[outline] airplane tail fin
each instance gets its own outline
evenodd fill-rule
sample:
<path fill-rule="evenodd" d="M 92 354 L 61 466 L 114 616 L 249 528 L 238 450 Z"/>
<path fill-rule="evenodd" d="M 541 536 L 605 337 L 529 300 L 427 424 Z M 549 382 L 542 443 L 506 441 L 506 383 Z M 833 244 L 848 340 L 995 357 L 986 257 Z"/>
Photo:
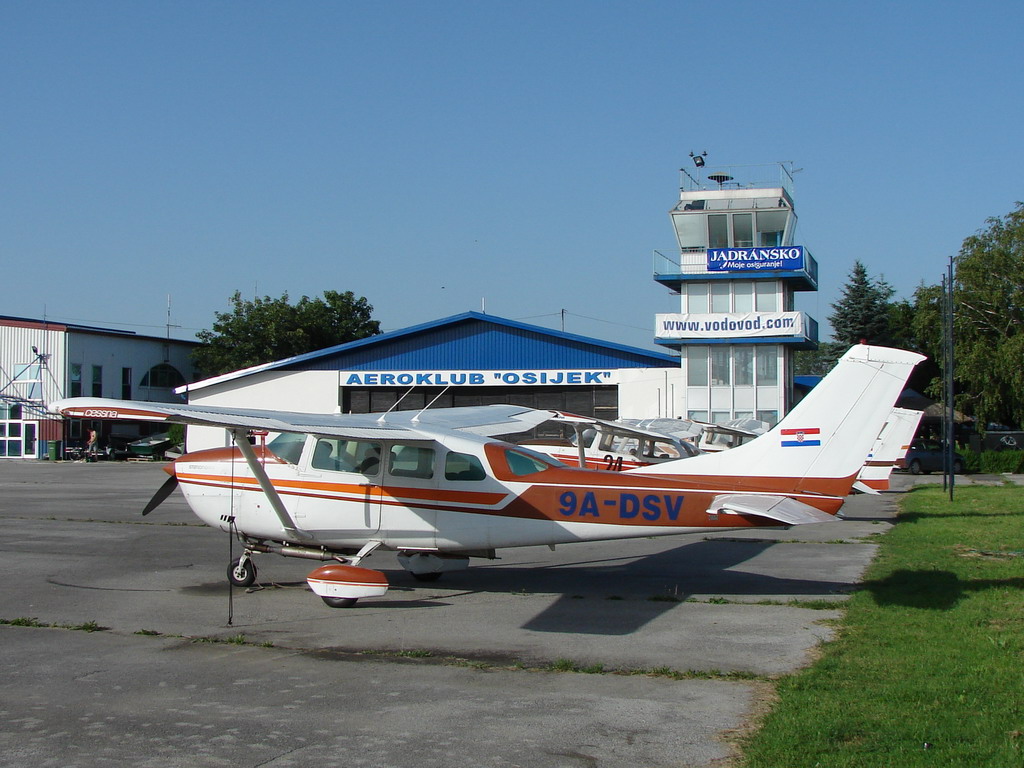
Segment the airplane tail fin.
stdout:
<path fill-rule="evenodd" d="M 846 352 L 826 377 L 772 430 L 745 444 L 725 451 L 628 470 L 632 473 L 709 477 L 726 476 L 754 488 L 788 491 L 803 491 L 841 495 L 847 494 L 915 365 L 925 358 L 913 352 L 869 345 L 856 345 Z"/>

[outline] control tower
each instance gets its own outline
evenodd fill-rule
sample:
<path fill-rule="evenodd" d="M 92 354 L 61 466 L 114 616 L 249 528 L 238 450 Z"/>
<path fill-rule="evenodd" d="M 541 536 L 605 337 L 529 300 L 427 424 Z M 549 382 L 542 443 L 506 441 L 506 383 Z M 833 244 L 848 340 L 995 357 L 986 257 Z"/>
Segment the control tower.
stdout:
<path fill-rule="evenodd" d="M 794 242 L 796 220 L 791 167 L 781 164 L 706 168 L 703 155 L 697 155 L 694 175 L 682 168 L 679 203 L 669 211 L 679 250 L 670 255 L 655 251 L 654 279 L 680 296 L 679 314 L 657 314 L 655 342 L 680 351 L 684 401 L 677 410 L 696 420 L 721 423 L 740 418 L 753 418 L 775 425 L 793 404 L 793 350 L 817 348 L 818 322 L 794 308 L 795 292 L 818 290 L 817 264 L 806 248 Z"/>

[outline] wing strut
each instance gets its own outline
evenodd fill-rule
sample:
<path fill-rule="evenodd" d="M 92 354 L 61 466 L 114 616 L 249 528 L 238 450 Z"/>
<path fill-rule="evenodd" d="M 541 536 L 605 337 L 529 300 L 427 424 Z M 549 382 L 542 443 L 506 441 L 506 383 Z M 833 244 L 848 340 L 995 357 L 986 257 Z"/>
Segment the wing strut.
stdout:
<path fill-rule="evenodd" d="M 264 467 L 257 456 L 248 440 L 247 429 L 230 429 L 228 430 L 261 488 L 267 497 L 279 520 L 284 531 L 293 539 L 303 541 L 312 541 L 311 535 L 298 528 L 266 473 Z"/>

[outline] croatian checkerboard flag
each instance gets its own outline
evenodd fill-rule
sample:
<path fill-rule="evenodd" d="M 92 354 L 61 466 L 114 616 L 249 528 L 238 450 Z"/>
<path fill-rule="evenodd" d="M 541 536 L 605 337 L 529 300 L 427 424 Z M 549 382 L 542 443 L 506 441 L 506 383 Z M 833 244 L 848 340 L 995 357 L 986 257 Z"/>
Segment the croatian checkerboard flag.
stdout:
<path fill-rule="evenodd" d="M 805 447 L 820 446 L 820 428 L 795 428 L 781 430 L 782 440 L 781 447 Z"/>

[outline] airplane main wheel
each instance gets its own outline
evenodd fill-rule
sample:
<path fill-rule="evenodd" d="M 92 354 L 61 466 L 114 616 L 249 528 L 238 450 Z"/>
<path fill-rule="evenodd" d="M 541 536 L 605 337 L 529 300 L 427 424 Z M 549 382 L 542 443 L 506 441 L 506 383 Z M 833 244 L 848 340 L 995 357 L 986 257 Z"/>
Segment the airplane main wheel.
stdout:
<path fill-rule="evenodd" d="M 442 571 L 438 571 L 434 572 L 430 572 L 420 573 L 412 572 L 413 577 L 418 581 L 429 582 L 437 581 L 442 575 Z"/>
<path fill-rule="evenodd" d="M 231 563 L 227 570 L 227 576 L 230 583 L 235 586 L 240 587 L 249 587 L 256 581 L 257 571 L 254 563 L 251 558 L 238 558 Z"/>
<path fill-rule="evenodd" d="M 338 597 L 322 596 L 323 602 L 330 607 L 335 608 L 346 608 L 354 606 L 357 602 L 357 598 L 344 598 Z"/>

